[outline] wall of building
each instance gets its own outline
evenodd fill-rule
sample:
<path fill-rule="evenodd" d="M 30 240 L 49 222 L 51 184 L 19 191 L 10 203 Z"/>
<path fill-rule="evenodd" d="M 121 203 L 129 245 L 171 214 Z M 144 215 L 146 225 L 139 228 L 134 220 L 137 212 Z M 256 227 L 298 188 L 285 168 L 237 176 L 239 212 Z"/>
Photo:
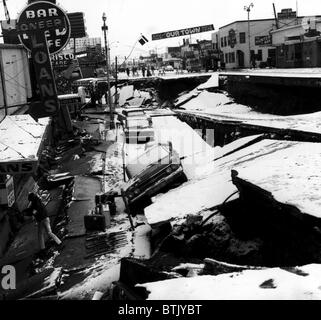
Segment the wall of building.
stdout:
<path fill-rule="evenodd" d="M 248 40 L 248 21 L 238 21 L 220 28 L 218 32 L 219 43 L 219 47 L 223 54 L 223 61 L 227 69 L 240 68 L 244 67 L 246 68 L 250 67 L 250 54 Z M 265 20 L 254 20 L 250 21 L 250 46 L 256 55 L 262 52 L 262 58 L 257 63 L 257 67 L 260 62 L 266 62 L 269 55 L 269 49 L 275 49 L 270 45 L 255 45 L 255 37 L 260 37 L 269 36 L 270 31 L 274 29 L 274 19 L 267 19 Z M 229 39 L 230 30 L 234 30 L 236 42 L 233 47 L 233 44 Z M 214 33 L 211 39 L 216 42 L 216 33 Z M 242 54 L 244 57 L 244 66 L 242 62 Z"/>
<path fill-rule="evenodd" d="M 315 21 L 309 24 L 302 23 L 289 27 L 276 30 L 272 32 L 272 39 L 273 43 L 277 48 L 277 67 L 284 68 L 317 67 L 321 67 L 321 46 L 319 40 L 320 36 L 311 37 L 307 36 L 308 28 L 313 28 L 316 33 L 321 35 L 321 21 Z"/>
<path fill-rule="evenodd" d="M 0 92 L 0 121 L 3 114 L 6 105 L 8 115 L 12 114 L 22 105 L 26 104 L 32 94 L 29 67 L 29 63 L 26 50 L 20 45 L 12 45 L 2 44 L 0 47 L 0 66 L 1 74 L 0 81 L 1 79 Z"/>

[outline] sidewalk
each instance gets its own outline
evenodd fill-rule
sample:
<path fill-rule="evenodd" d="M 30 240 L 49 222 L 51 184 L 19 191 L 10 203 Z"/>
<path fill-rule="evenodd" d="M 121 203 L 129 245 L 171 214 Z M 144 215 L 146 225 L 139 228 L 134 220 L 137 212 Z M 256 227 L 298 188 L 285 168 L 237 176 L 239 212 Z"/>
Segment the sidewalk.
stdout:
<path fill-rule="evenodd" d="M 37 226 L 34 222 L 30 221 L 25 223 L 19 231 L 14 240 L 11 244 L 4 257 L 0 261 L 0 266 L 5 265 L 12 265 L 16 268 L 17 286 L 17 291 L 22 283 L 28 279 L 31 275 L 31 264 L 34 258 L 36 253 L 40 250 L 38 242 L 38 231 Z M 48 211 L 51 222 L 52 228 L 54 227 L 54 223 L 55 219 L 61 211 L 62 201 L 61 197 L 62 191 L 61 187 L 50 191 L 51 200 L 46 207 Z M 0 294 L 0 301 L 1 299 L 1 292 Z"/>

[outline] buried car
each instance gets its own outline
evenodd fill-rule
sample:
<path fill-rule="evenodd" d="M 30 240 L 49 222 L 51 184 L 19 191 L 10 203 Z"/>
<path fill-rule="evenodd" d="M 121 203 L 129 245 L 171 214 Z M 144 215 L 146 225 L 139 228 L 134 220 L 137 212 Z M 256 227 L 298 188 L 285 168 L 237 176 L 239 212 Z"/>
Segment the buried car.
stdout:
<path fill-rule="evenodd" d="M 141 108 L 134 108 L 130 107 L 132 108 L 127 108 L 123 110 L 122 111 L 122 112 L 118 114 L 118 117 L 121 122 L 124 122 L 126 119 L 131 118 L 142 118 L 146 117 L 150 122 L 151 120 L 151 118 L 145 114 L 144 110 Z"/>
<path fill-rule="evenodd" d="M 143 117 L 141 118 L 127 118 L 125 121 L 125 126 L 124 131 L 127 143 L 132 143 L 147 142 L 154 139 L 154 131 L 152 127 L 150 122 L 147 117 Z"/>
<path fill-rule="evenodd" d="M 166 144 L 157 143 L 151 146 L 141 155 L 134 162 L 127 165 L 126 170 L 127 175 L 130 179 L 127 183 L 126 187 L 122 190 L 124 201 L 129 205 L 145 197 L 151 197 L 155 195 L 163 189 L 170 186 L 175 182 L 182 180 L 186 180 L 178 153 L 172 148 L 172 143 L 170 142 Z"/>

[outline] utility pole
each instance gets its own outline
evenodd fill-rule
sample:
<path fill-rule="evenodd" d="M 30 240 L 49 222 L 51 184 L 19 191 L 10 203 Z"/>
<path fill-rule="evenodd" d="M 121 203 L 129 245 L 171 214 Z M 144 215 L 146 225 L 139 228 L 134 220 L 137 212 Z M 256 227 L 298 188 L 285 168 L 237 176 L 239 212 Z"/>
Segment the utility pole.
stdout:
<path fill-rule="evenodd" d="M 253 9 L 254 5 L 252 2 L 249 6 L 244 6 L 244 10 L 247 11 L 248 15 L 248 38 L 249 54 L 249 65 L 251 68 L 251 45 L 250 40 L 251 42 L 250 27 L 250 12 L 252 7 Z"/>
<path fill-rule="evenodd" d="M 115 105 L 117 108 L 118 104 L 118 59 L 116 55 L 115 60 Z"/>
<path fill-rule="evenodd" d="M 11 20 L 10 17 L 6 2 L 6 0 L 3 0 L 3 4 L 5 13 L 6 20 L 8 24 L 9 24 Z"/>
<path fill-rule="evenodd" d="M 107 78 L 108 94 L 108 103 L 110 111 L 110 128 L 111 130 L 114 129 L 114 110 L 112 101 L 111 97 L 110 82 L 110 74 L 109 57 L 107 39 L 107 32 L 108 28 L 106 24 L 106 22 L 107 18 L 105 13 L 104 12 L 102 17 L 103 21 L 103 24 L 102 29 L 104 32 L 105 51 L 106 65 Z"/>
<path fill-rule="evenodd" d="M 276 29 L 279 29 L 279 25 L 277 16 L 276 11 L 275 5 L 273 2 L 273 8 L 275 20 L 276 25 Z"/>

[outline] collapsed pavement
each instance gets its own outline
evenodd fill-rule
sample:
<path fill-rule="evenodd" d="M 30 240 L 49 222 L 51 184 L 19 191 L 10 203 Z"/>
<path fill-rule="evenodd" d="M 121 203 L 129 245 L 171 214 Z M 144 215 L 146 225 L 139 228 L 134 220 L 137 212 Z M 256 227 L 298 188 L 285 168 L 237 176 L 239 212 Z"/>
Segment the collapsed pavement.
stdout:
<path fill-rule="evenodd" d="M 200 274 L 205 261 L 211 258 L 217 261 L 216 267 L 209 272 L 213 277 L 218 274 L 217 269 L 224 269 L 224 264 L 233 266 L 227 272 L 237 272 L 234 276 L 243 275 L 243 270 L 257 269 L 264 276 L 266 270 L 275 270 L 276 280 L 280 269 L 268 269 L 272 267 L 281 267 L 285 272 L 296 273 L 307 277 L 307 287 L 309 282 L 309 274 L 294 267 L 320 262 L 320 223 L 317 197 L 314 193 L 318 174 L 312 172 L 310 168 L 317 168 L 318 155 L 316 138 L 320 132 L 316 121 L 311 123 L 310 119 L 316 119 L 316 114 L 298 117 L 279 118 L 267 115 L 265 121 L 266 125 L 273 122 L 285 123 L 291 130 L 279 130 L 277 136 L 272 130 L 267 132 L 263 129 L 254 136 L 248 134 L 233 136 L 232 143 L 216 148 L 216 157 L 195 170 L 193 178 L 184 184 L 152 199 L 152 204 L 146 207 L 144 211 L 147 221 L 153 228 L 151 239 L 154 253 L 150 260 L 138 261 L 123 260 L 122 264 L 127 266 L 120 275 L 120 282 L 116 286 L 118 298 L 127 297 L 136 298 L 165 299 L 161 288 L 163 284 L 167 290 L 179 280 L 165 280 L 166 276 L 174 279 L 183 277 L 181 286 L 188 286 L 193 283 L 195 290 L 207 290 L 210 286 L 203 283 Z M 267 279 L 257 284 L 259 290 L 268 288 L 275 289 L 271 296 L 276 298 L 280 297 L 278 288 L 282 288 L 282 282 Z M 137 268 L 143 269 L 146 274 L 150 272 L 154 275 L 145 279 L 148 284 L 142 285 L 145 277 L 134 275 Z M 175 298 L 185 299 L 187 293 L 177 287 L 173 290 Z M 248 166 L 247 174 L 252 174 L 253 180 L 242 178 L 242 168 Z M 198 94 L 194 92 L 186 95 L 186 100 L 193 106 L 193 100 Z M 124 273 L 131 268 L 135 279 L 129 280 Z M 177 273 L 182 262 L 187 263 L 185 272 Z M 245 296 L 255 300 L 255 288 Z M 316 157 L 309 158 L 309 151 L 314 149 Z M 307 133 L 296 142 L 295 138 L 302 132 Z M 318 292 L 311 289 L 313 298 L 318 298 Z M 220 299 L 220 295 L 213 293 L 212 299 Z M 141 291 L 141 287 L 146 287 L 150 294 Z M 293 127 L 298 128 L 300 132 L 291 133 Z M 283 297 L 291 297 L 291 293 L 286 291 Z M 223 104 L 218 102 L 217 106 L 224 111 Z M 297 292 L 300 297 L 309 298 L 303 293 Z M 259 113 L 251 121 L 259 121 Z M 180 98 L 180 107 L 184 106 L 183 98 Z M 228 288 L 229 281 L 227 276 L 225 284 Z M 258 184 L 261 175 L 263 185 Z M 313 270 L 312 266 L 301 267 Z M 193 295 L 193 299 L 198 299 L 198 295 Z M 306 191 L 300 193 L 303 186 Z M 249 273 L 248 282 L 253 273 Z M 245 298 L 237 294 L 238 299 Z M 228 190 L 224 197 L 223 190 Z M 266 189 L 261 186 L 271 187 Z M 233 277 L 233 273 L 228 276 Z M 163 277 L 163 281 L 158 280 Z"/>
<path fill-rule="evenodd" d="M 318 297 L 318 293 L 309 284 L 309 279 L 315 279 L 320 261 L 320 226 L 317 196 L 318 173 L 309 168 L 316 170 L 318 161 L 318 144 L 315 140 L 319 133 L 315 115 L 307 115 L 282 118 L 268 115 L 261 118 L 259 112 L 247 117 L 253 112 L 243 105 L 233 106 L 229 97 L 217 89 L 217 77 L 212 77 L 209 81 L 185 95 L 181 95 L 176 102 L 180 110 L 159 110 L 151 107 L 150 113 L 153 119 L 156 141 L 163 142 L 170 140 L 174 149 L 178 152 L 186 180 L 171 185 L 127 213 L 121 197 L 116 198 L 116 214 L 110 217 L 110 210 L 105 210 L 108 229 L 89 235 L 84 228 L 83 217 L 95 207 L 95 195 L 100 192 L 107 193 L 112 191 L 119 195 L 123 184 L 124 159 L 133 159 L 144 152 L 145 145 L 125 145 L 123 132 L 120 128 L 106 133 L 105 115 L 93 110 L 85 112 L 82 116 L 88 123 L 78 121 L 73 124 L 85 137 L 87 133 L 101 138 L 92 143 L 75 146 L 69 157 L 65 155 L 61 171 L 67 171 L 76 176 L 72 202 L 68 206 L 69 222 L 60 226 L 66 237 L 66 248 L 43 267 L 43 277 L 38 277 L 37 283 L 44 283 L 43 289 L 33 287 L 33 292 L 24 292 L 20 297 L 58 299 L 92 299 L 99 290 L 103 299 L 164 299 L 162 288 L 171 289 L 175 298 L 183 299 L 187 297 L 220 299 L 226 297 L 247 298 L 252 299 L 258 293 L 261 298 L 292 297 L 289 291 L 283 291 L 283 278 L 290 278 L 296 283 L 302 283 L 300 277 L 306 277 L 306 288 L 311 288 L 312 297 Z M 197 109 L 207 106 L 206 116 L 217 121 L 225 117 L 227 124 L 223 123 L 223 138 L 218 145 L 216 138 L 211 137 L 211 146 L 201 139 L 208 139 L 207 135 L 197 133 L 185 123 L 180 120 L 183 107 L 187 109 L 185 114 L 192 117 L 204 116 L 203 110 L 188 111 L 187 104 Z M 227 288 L 234 283 L 234 277 L 240 286 L 254 278 L 253 285 L 243 296 L 235 295 L 230 291 L 220 296 L 221 290 L 212 290 L 211 283 L 216 286 L 216 281 L 223 281 L 222 288 Z M 240 122 L 260 122 L 260 131 L 246 131 L 227 137 L 224 125 L 234 126 L 232 132 L 240 130 Z M 121 100 L 124 106 L 131 101 L 145 107 L 133 87 L 124 87 Z M 212 292 L 208 295 L 188 295 L 179 285 L 192 287 L 194 292 Z M 299 133 L 305 132 L 304 138 L 296 140 L 297 134 L 293 128 L 298 128 Z M 239 120 L 233 113 L 236 107 L 241 110 Z M 278 132 L 264 130 L 270 123 Z M 274 289 L 269 296 L 263 294 L 267 288 Z M 308 296 L 301 291 L 297 294 L 304 299 Z M 192 100 L 198 97 L 205 98 L 197 103 Z M 195 143 L 188 147 L 187 137 Z M 300 197 L 302 185 L 307 191 Z M 206 104 L 207 100 L 214 104 L 209 108 Z M 313 150 L 313 158 L 308 150 Z"/>

